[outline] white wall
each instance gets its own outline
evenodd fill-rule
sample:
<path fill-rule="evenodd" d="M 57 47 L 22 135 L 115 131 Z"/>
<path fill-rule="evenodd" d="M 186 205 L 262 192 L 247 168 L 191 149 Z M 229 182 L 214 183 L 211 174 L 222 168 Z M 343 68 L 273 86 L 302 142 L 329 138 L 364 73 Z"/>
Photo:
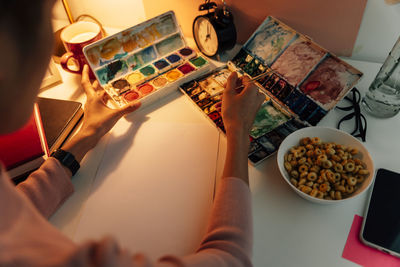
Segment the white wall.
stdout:
<path fill-rule="evenodd" d="M 386 4 L 384 0 L 368 0 L 359 32 L 353 52 L 353 59 L 377 62 L 383 62 L 397 39 L 400 35 L 400 4 L 392 5 Z M 70 7 L 74 17 L 84 13 L 89 14 L 97 18 L 104 26 L 123 29 L 144 21 L 145 17 L 144 5 L 142 0 L 115 0 L 111 1 L 103 0 L 69 0 Z M 61 1 L 58 1 L 54 10 L 54 17 L 59 20 L 67 20 Z M 322 0 L 326 2 L 332 0 Z"/>
<path fill-rule="evenodd" d="M 397 39 L 400 35 L 400 3 L 395 5 L 387 5 L 384 0 L 368 0 L 359 32 L 353 52 L 352 59 L 376 62 L 383 62 L 394 45 Z"/>

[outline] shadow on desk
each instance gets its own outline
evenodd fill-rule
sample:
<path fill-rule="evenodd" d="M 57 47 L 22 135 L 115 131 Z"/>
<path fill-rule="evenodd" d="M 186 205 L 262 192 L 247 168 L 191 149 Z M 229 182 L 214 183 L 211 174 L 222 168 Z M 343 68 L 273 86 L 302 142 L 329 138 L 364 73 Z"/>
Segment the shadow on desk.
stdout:
<path fill-rule="evenodd" d="M 109 140 L 107 146 L 112 146 L 112 156 L 107 157 L 107 160 L 102 159 L 100 163 L 102 166 L 103 177 L 106 177 L 115 170 L 118 165 L 120 161 L 124 156 L 130 147 L 134 146 L 135 136 L 142 124 L 150 118 L 143 116 L 135 116 L 134 122 L 130 120 L 133 119 L 133 116 L 129 116 L 129 118 L 125 118 L 130 122 L 129 128 L 124 132 L 118 135 L 114 132 L 110 132 Z M 102 184 L 103 179 L 100 183 L 94 183 L 92 188 L 91 193 L 95 192 Z M 96 180 L 97 171 L 95 178 Z"/>

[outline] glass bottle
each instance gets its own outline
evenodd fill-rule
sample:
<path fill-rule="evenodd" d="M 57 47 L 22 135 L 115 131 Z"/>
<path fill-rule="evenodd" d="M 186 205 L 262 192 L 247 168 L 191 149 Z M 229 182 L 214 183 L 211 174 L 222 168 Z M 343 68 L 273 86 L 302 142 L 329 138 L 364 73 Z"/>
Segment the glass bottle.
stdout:
<path fill-rule="evenodd" d="M 364 109 L 373 116 L 377 117 L 386 118 L 396 115 L 400 110 L 400 36 L 392 49 L 368 90 L 362 101 L 362 105 Z"/>

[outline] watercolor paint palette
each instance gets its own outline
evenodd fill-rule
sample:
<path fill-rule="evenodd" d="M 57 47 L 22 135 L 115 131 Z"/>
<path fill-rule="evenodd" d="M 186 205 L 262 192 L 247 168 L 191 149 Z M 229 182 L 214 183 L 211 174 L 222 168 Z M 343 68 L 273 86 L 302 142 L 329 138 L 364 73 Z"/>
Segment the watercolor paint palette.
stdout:
<path fill-rule="evenodd" d="M 211 65 L 206 58 L 187 46 L 186 42 L 173 11 L 170 11 L 110 36 L 84 47 L 84 54 L 92 70 L 100 84 L 106 91 L 118 106 L 123 106 L 134 100 L 140 100 L 143 105 L 149 104 L 171 92 L 177 89 L 179 85 L 210 71 Z"/>
<path fill-rule="evenodd" d="M 249 159 L 252 164 L 256 165 L 276 152 L 284 138 L 291 133 L 301 128 L 316 125 L 355 85 L 363 75 L 360 71 L 343 61 L 305 36 L 276 19 L 272 17 L 267 17 L 232 60 L 222 67 L 182 85 L 179 89 L 192 100 L 192 101 L 221 131 L 225 132 L 221 116 L 221 92 L 228 76 L 233 72 L 253 78 L 264 73 L 263 77 L 257 80 L 256 84 L 265 95 L 265 101 L 257 114 L 250 134 L 251 144 L 249 152 Z"/>

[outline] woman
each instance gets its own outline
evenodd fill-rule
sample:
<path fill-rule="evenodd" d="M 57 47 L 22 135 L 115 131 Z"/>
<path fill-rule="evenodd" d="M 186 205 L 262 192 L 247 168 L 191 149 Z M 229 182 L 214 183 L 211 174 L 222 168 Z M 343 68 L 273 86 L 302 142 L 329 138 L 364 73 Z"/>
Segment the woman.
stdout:
<path fill-rule="evenodd" d="M 229 77 L 223 97 L 222 112 L 227 138 L 227 150 L 226 161 L 222 179 L 217 192 L 207 232 L 196 253 L 183 257 L 168 255 L 153 263 L 140 253 L 133 254 L 119 247 L 112 237 L 77 245 L 49 224 L 47 220 L 74 190 L 70 180 L 72 174 L 70 169 L 62 164 L 58 159 L 51 157 L 22 183 L 14 188 L 2 164 L 0 176 L 0 266 L 251 266 L 252 235 L 250 195 L 248 184 L 247 152 L 249 145 L 248 133 L 258 109 L 264 99 L 253 84 L 244 79 L 240 81 L 235 73 Z M 51 56 L 52 46 L 51 11 L 55 0 L 32 1 L 31 0 L 2 1 L 0 12 L 0 46 L 3 56 L 0 64 L 0 134 L 11 133 L 24 125 L 31 114 L 38 90 Z M 96 145 L 103 135 L 107 133 L 122 116 L 135 110 L 140 107 L 140 103 L 133 103 L 121 109 L 108 109 L 104 102 L 106 95 L 97 82 L 91 83 L 88 77 L 88 66 L 84 67 L 82 78 L 82 85 L 87 97 L 82 127 L 76 135 L 61 148 L 65 151 L 71 153 L 79 163 L 87 152 Z M 244 83 L 244 89 L 239 93 L 236 88 Z"/>

